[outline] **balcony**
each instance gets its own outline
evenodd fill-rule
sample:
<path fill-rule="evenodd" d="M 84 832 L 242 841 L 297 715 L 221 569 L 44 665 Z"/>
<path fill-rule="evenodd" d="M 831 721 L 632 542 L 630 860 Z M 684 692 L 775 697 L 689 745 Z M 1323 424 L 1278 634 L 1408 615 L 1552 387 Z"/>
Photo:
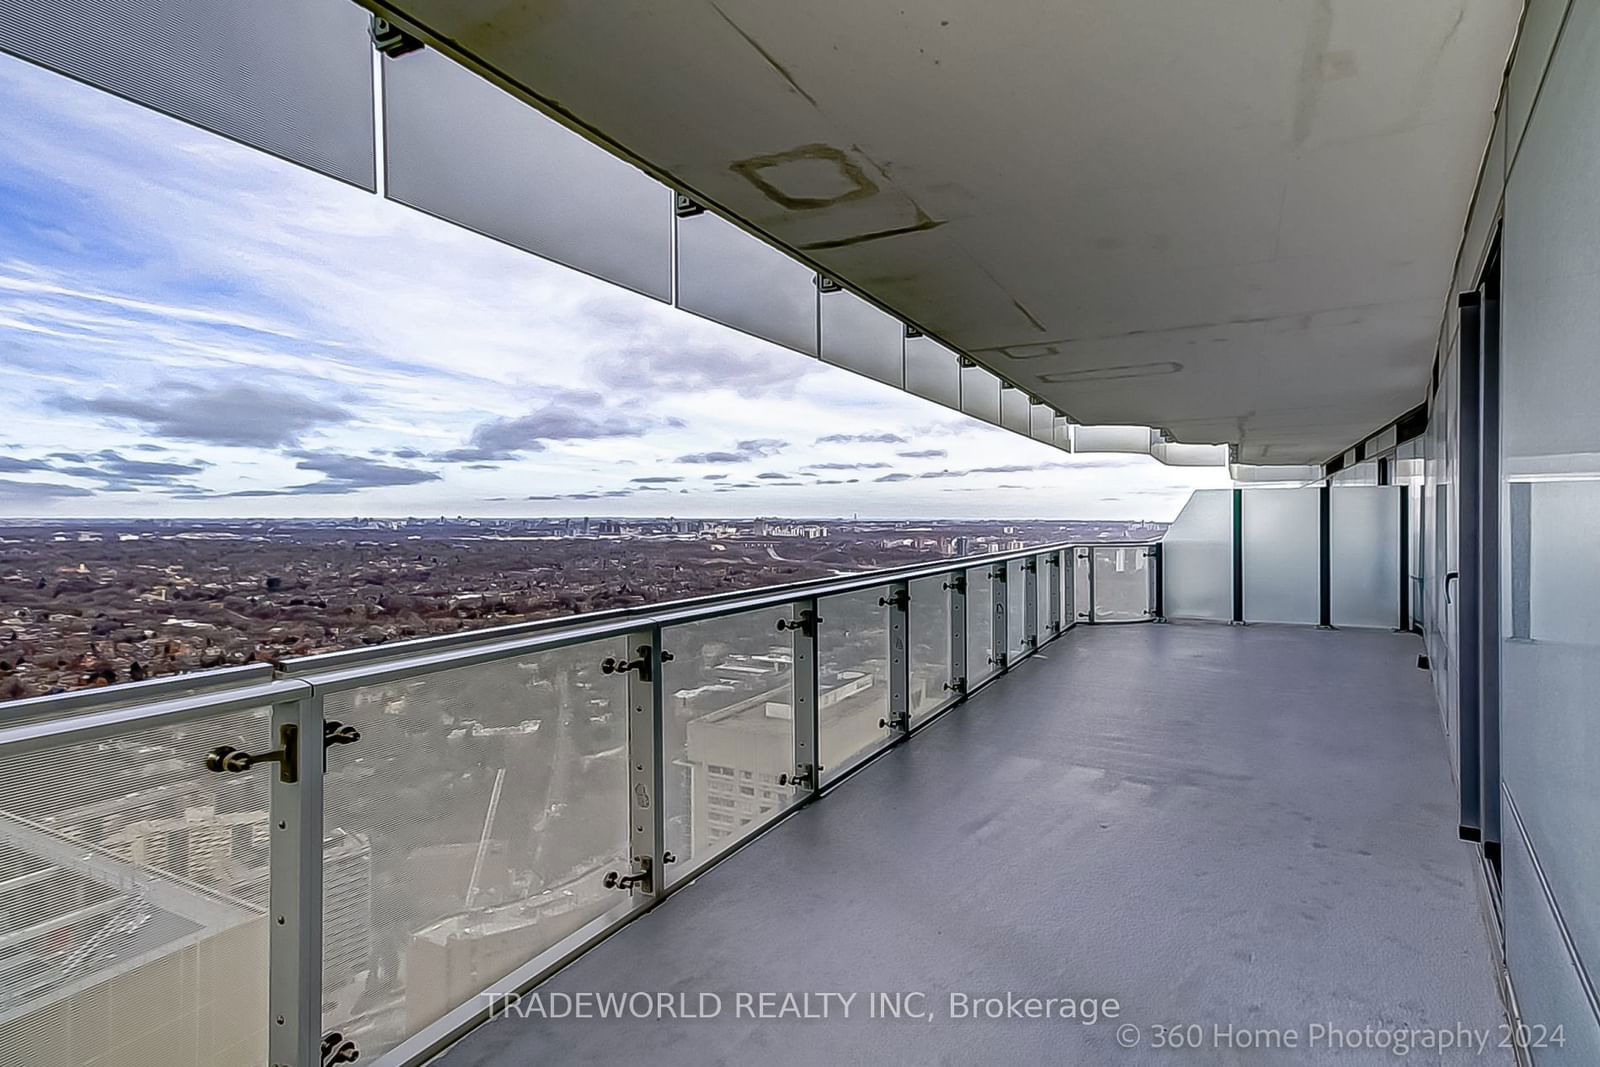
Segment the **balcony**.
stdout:
<path fill-rule="evenodd" d="M 6 1012 L 0 1023 L 4 1063 L 276 1064 L 327 1051 L 382 1064 L 496 1064 L 614 1060 L 639 1042 L 663 1041 L 682 1060 L 784 1058 L 782 1033 L 736 1015 L 736 996 L 761 992 L 922 993 L 937 1025 L 905 1029 L 857 1014 L 808 1030 L 808 1055 L 908 1054 L 1110 1055 L 1113 1011 L 1145 1032 L 1179 1023 L 1279 1029 L 1498 1025 L 1494 962 L 1476 913 L 1473 858 L 1455 842 L 1449 764 L 1415 637 L 1371 622 L 1403 623 L 1397 487 L 1199 493 L 1161 544 L 1056 545 L 740 594 L 438 637 L 13 704 L 0 743 L 5 756 Z M 527 991 L 721 995 L 730 1014 L 718 1020 L 635 1019 L 595 1028 L 505 1010 Z M 948 995 L 1009 993 L 1107 1001 L 1095 1025 L 1015 1027 L 949 1017 Z M 1234 616 L 1308 623 L 1338 617 L 1347 629 L 1201 621 L 1230 602 Z"/>
<path fill-rule="evenodd" d="M 56 161 L 9 194 L 17 231 L 39 239 L 11 303 L 34 380 L 11 422 L 51 426 L 71 412 L 166 430 L 184 405 L 207 409 L 209 439 L 184 420 L 169 437 L 238 447 L 241 408 L 275 431 L 253 460 L 326 476 L 245 489 L 186 482 L 212 461 L 144 465 L 85 437 L 116 469 L 83 463 L 76 438 L 0 458 L 13 507 L 160 484 L 199 504 L 435 484 L 448 465 L 569 455 L 546 441 L 601 441 L 674 383 L 691 393 L 808 359 L 858 376 L 826 405 L 839 463 L 886 471 L 868 483 L 1019 473 L 1007 490 L 1042 498 L 1032 472 L 1071 464 L 1205 466 L 1234 489 L 1197 493 L 1160 545 L 1073 544 L 358 650 L 6 705 L 0 743 L 0 1065 L 464 1064 L 607 1058 L 1159 1060 L 1158 1035 L 1200 1060 L 1315 1062 L 1391 1062 L 1405 1033 L 1421 1058 L 1600 1064 L 1600 842 L 1593 693 L 1600 676 L 1600 578 L 1589 530 L 1600 526 L 1599 345 L 1600 1 L 1576 0 L 1153 4 L 857 4 L 504 4 L 390 0 L 65 3 L 5 8 L 0 51 L 398 205 L 627 292 L 655 312 L 763 343 L 739 374 L 682 370 L 664 346 L 616 344 L 617 359 L 582 381 L 563 357 L 535 360 L 474 393 L 531 383 L 606 409 L 602 436 L 483 438 L 519 411 L 434 423 L 427 450 L 375 441 L 333 409 L 350 451 L 309 454 L 293 420 L 159 372 L 171 352 L 219 353 L 261 324 L 238 282 L 260 232 L 307 229 L 301 250 L 365 229 L 359 207 L 312 210 L 292 191 L 194 214 L 215 182 L 187 174 L 135 230 L 78 228 L 122 209 L 157 168 L 123 151 L 171 128 L 42 120 L 13 141 L 17 174 Z M 302 284 L 304 320 L 222 366 L 263 398 L 305 373 L 330 394 L 355 378 L 407 379 L 407 360 L 375 376 L 366 327 L 439 340 L 432 369 L 452 371 L 461 325 L 527 288 L 469 263 L 458 297 L 430 290 L 431 256 L 377 245 Z M 936 1022 L 634 1019 L 580 1026 L 504 1010 L 513 994 L 605 991 L 933 993 Z M 1051 462 L 898 469 L 845 451 L 876 435 L 877 388 L 995 428 Z M 204 334 L 166 334 L 171 293 L 80 292 L 131 314 L 123 334 L 65 306 L 95 248 L 115 253 L 97 273 L 119 278 L 163 262 L 207 291 Z M 1108 1026 L 950 1019 L 942 996 L 963 991 L 1114 999 L 1141 1043 L 1128 1053 Z M 700 474 L 633 476 L 624 455 L 597 487 L 584 469 L 540 501 L 607 499 Z M 207 251 L 197 264 L 163 252 L 154 236 L 176 231 Z M 355 310 L 345 337 L 310 330 L 329 304 Z M 1466 1030 L 1483 1036 L 1482 1057 L 1428 1047 Z M 104 173 L 101 203 L 64 178 Z M 316 376 L 317 349 L 349 358 Z M 54 223 L 29 190 L 66 206 Z"/>
<path fill-rule="evenodd" d="M 547 982 L 534 997 L 472 1033 L 436 1061 L 444 1067 L 509 1067 L 533 1062 L 614 1063 L 647 1046 L 664 1062 L 1148 1062 L 1117 1047 L 1117 1024 L 951 1018 L 949 994 L 1113 998 L 1149 1041 L 1154 1025 L 1204 1024 L 1204 1052 L 1167 1052 L 1202 1062 L 1233 1062 L 1213 1041 L 1213 1025 L 1307 1031 L 1314 1022 L 1338 1029 L 1496 1027 L 1502 1015 L 1469 852 L 1456 841 L 1448 760 L 1426 677 L 1415 669 L 1416 637 L 1379 632 L 1177 622 L 1161 626 L 1076 628 L 768 832 Z M 539 1017 L 566 1009 L 560 994 L 604 996 L 645 991 L 674 994 L 720 993 L 718 1019 L 623 1018 L 604 1022 Z M 738 1016 L 737 993 L 860 991 L 847 1020 L 763 1023 Z M 924 992 L 933 1023 L 869 1018 L 870 994 Z M 1292 1062 L 1368 1062 L 1323 1043 Z"/>

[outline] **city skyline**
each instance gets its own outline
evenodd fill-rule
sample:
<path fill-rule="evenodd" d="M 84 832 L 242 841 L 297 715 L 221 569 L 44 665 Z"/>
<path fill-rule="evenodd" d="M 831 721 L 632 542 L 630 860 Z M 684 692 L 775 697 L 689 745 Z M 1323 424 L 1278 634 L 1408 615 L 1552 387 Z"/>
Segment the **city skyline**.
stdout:
<path fill-rule="evenodd" d="M 1168 468 L 1145 456 L 1072 456 L 309 172 L 16 60 L 0 56 L 4 177 L 0 177 L 0 339 L 14 415 L 0 435 L 0 517 L 38 519 L 617 515 L 965 518 L 1067 517 L 1170 520 L 1194 488 L 1228 485 L 1224 469 Z"/>

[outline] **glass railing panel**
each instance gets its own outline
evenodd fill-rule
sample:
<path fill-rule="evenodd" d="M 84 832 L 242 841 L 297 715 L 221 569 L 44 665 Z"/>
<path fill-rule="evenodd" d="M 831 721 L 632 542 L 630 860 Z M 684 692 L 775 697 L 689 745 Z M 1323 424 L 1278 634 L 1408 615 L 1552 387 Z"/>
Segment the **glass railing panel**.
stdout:
<path fill-rule="evenodd" d="M 1165 588 L 1164 609 L 1167 617 L 1227 620 L 1232 619 L 1233 515 L 1233 491 L 1228 489 L 1195 491 L 1165 534 L 1162 543 Z"/>
<path fill-rule="evenodd" d="M 1150 550 L 1144 546 L 1097 546 L 1093 548 L 1094 622 L 1124 622 L 1148 620 L 1152 617 L 1151 592 Z"/>
<path fill-rule="evenodd" d="M 909 705 L 912 723 L 918 723 L 951 697 L 951 618 L 949 577 L 942 576 L 909 581 L 908 649 L 910 682 Z"/>
<path fill-rule="evenodd" d="M 255 1066 L 267 1063 L 268 888 L 271 838 L 269 800 L 274 764 L 235 774 L 210 772 L 205 766 L 206 753 L 224 743 L 252 753 L 274 748 L 267 708 L 124 733 L 25 753 L 0 752 L 0 885 L 0 942 L 6 946 L 4 978 L 0 978 L 0 1063 L 31 1067 L 62 1064 L 160 1064 L 164 1067 Z"/>
<path fill-rule="evenodd" d="M 1074 564 L 1076 549 L 1068 548 L 1058 551 L 1059 564 L 1054 570 L 1054 580 L 1060 587 L 1061 602 L 1060 623 L 1063 632 L 1076 623 L 1076 583 L 1074 579 Z"/>
<path fill-rule="evenodd" d="M 848 769 L 856 760 L 891 739 L 886 723 L 890 713 L 888 609 L 879 601 L 889 598 L 892 589 L 881 586 L 818 600 L 819 623 L 817 637 L 818 689 L 818 722 L 821 774 L 823 782 Z"/>
<path fill-rule="evenodd" d="M 1330 613 L 1332 625 L 1343 626 L 1394 628 L 1400 624 L 1399 587 L 1401 562 L 1398 552 L 1403 489 L 1397 486 L 1334 487 L 1330 492 L 1329 554 L 1330 558 Z"/>
<path fill-rule="evenodd" d="M 996 673 L 998 669 L 993 645 L 995 601 L 991 565 L 969 568 L 966 573 L 967 643 L 967 692 Z"/>
<path fill-rule="evenodd" d="M 48 4 L 9 2 L 0 5 L 0 49 L 195 125 L 371 191 L 376 187 L 372 57 L 368 15 L 358 6 L 336 0 L 164 0 L 160 3 L 131 0 L 56 0 Z"/>
<path fill-rule="evenodd" d="M 1037 599 L 1035 621 L 1037 639 L 1039 644 L 1043 644 L 1053 636 L 1050 626 L 1051 583 L 1057 580 L 1057 572 L 1050 562 L 1055 553 L 1046 553 L 1034 557 L 1034 562 L 1037 584 Z"/>
<path fill-rule="evenodd" d="M 1090 549 L 1078 548 L 1069 551 L 1071 566 L 1070 583 L 1073 590 L 1073 598 L 1075 606 L 1074 619 L 1079 622 L 1090 622 L 1092 605 L 1092 593 L 1090 585 Z"/>
<path fill-rule="evenodd" d="M 1319 593 L 1320 489 L 1316 487 L 1289 489 L 1245 489 L 1242 501 L 1243 614 L 1246 621 L 1315 624 L 1320 616 Z"/>
<path fill-rule="evenodd" d="M 363 1061 L 375 1059 L 627 897 L 602 885 L 607 871 L 628 868 L 627 675 L 601 672 L 605 657 L 625 658 L 625 640 L 614 639 L 424 674 L 328 695 L 324 714 L 361 732 L 361 741 L 329 749 L 325 787 L 323 939 L 323 1026 L 357 1042 Z"/>
<path fill-rule="evenodd" d="M 1010 560 L 1005 565 L 1005 578 L 1007 597 L 1006 651 L 1008 662 L 1015 662 L 1029 650 L 1026 638 L 1027 614 L 1026 589 L 1026 573 L 1023 560 Z"/>
<path fill-rule="evenodd" d="M 703 212 L 677 219 L 677 305 L 683 309 L 808 355 L 817 355 L 818 291 L 813 270 L 711 213 Z"/>
<path fill-rule="evenodd" d="M 663 668 L 663 788 L 664 848 L 677 858 L 667 870 L 669 884 L 700 860 L 727 849 L 780 814 L 795 799 L 795 789 L 778 781 L 794 769 L 793 647 L 789 634 L 776 630 L 778 619 L 791 617 L 788 608 L 753 611 L 664 629 L 661 644 L 674 657 Z"/>

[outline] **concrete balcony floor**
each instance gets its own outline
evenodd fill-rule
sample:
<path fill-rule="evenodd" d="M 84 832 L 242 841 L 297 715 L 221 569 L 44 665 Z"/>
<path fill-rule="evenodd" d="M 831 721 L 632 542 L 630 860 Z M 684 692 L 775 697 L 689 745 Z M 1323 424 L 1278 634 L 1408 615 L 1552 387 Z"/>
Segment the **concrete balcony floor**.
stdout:
<path fill-rule="evenodd" d="M 1311 1026 L 1488 1030 L 1492 1043 L 1484 1055 L 1417 1049 L 1399 1063 L 1507 1063 L 1491 948 L 1479 903 L 1473 850 L 1458 841 L 1445 738 L 1413 636 L 1371 631 L 1178 623 L 1077 628 L 776 827 L 556 976 L 543 991 L 719 992 L 724 1006 L 718 1019 L 579 1020 L 499 1019 L 485 1024 L 438 1058 L 445 1067 L 521 1067 L 533 1063 L 787 1064 L 792 1063 L 1395 1063 L 1393 1051 L 1313 1048 Z M 947 1017 L 950 992 L 1117 998 L 1122 1017 L 1090 1025 L 1060 1020 L 960 1020 Z M 736 1017 L 734 993 L 860 992 L 845 1019 L 767 1021 Z M 1298 1048 L 1268 1053 L 1216 1046 L 1216 1026 L 1298 1032 Z M 926 991 L 929 1021 L 867 1019 L 867 993 Z M 1155 1026 L 1202 1023 L 1200 1050 L 1152 1050 Z M 1118 1047 L 1119 1024 L 1141 1027 L 1139 1048 Z"/>

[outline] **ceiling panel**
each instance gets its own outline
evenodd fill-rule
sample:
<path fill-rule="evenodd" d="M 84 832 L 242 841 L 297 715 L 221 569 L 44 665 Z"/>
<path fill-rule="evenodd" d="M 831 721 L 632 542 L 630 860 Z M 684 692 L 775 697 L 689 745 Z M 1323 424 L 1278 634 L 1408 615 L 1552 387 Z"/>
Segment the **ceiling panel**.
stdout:
<path fill-rule="evenodd" d="M 500 0 L 373 0 L 378 8 L 400 8 L 429 37 L 656 169 L 717 210 L 735 216 L 1082 422 L 1152 424 L 1189 443 L 1237 443 L 1246 462 L 1319 461 L 1421 401 L 1464 220 L 1521 6 L 1516 0 L 1267 0 L 1180 4 L 1165 0 L 1006 0 L 1002 3 L 721 0 L 527 5 Z M 1163 368 L 1131 376 L 1121 367 Z"/>

